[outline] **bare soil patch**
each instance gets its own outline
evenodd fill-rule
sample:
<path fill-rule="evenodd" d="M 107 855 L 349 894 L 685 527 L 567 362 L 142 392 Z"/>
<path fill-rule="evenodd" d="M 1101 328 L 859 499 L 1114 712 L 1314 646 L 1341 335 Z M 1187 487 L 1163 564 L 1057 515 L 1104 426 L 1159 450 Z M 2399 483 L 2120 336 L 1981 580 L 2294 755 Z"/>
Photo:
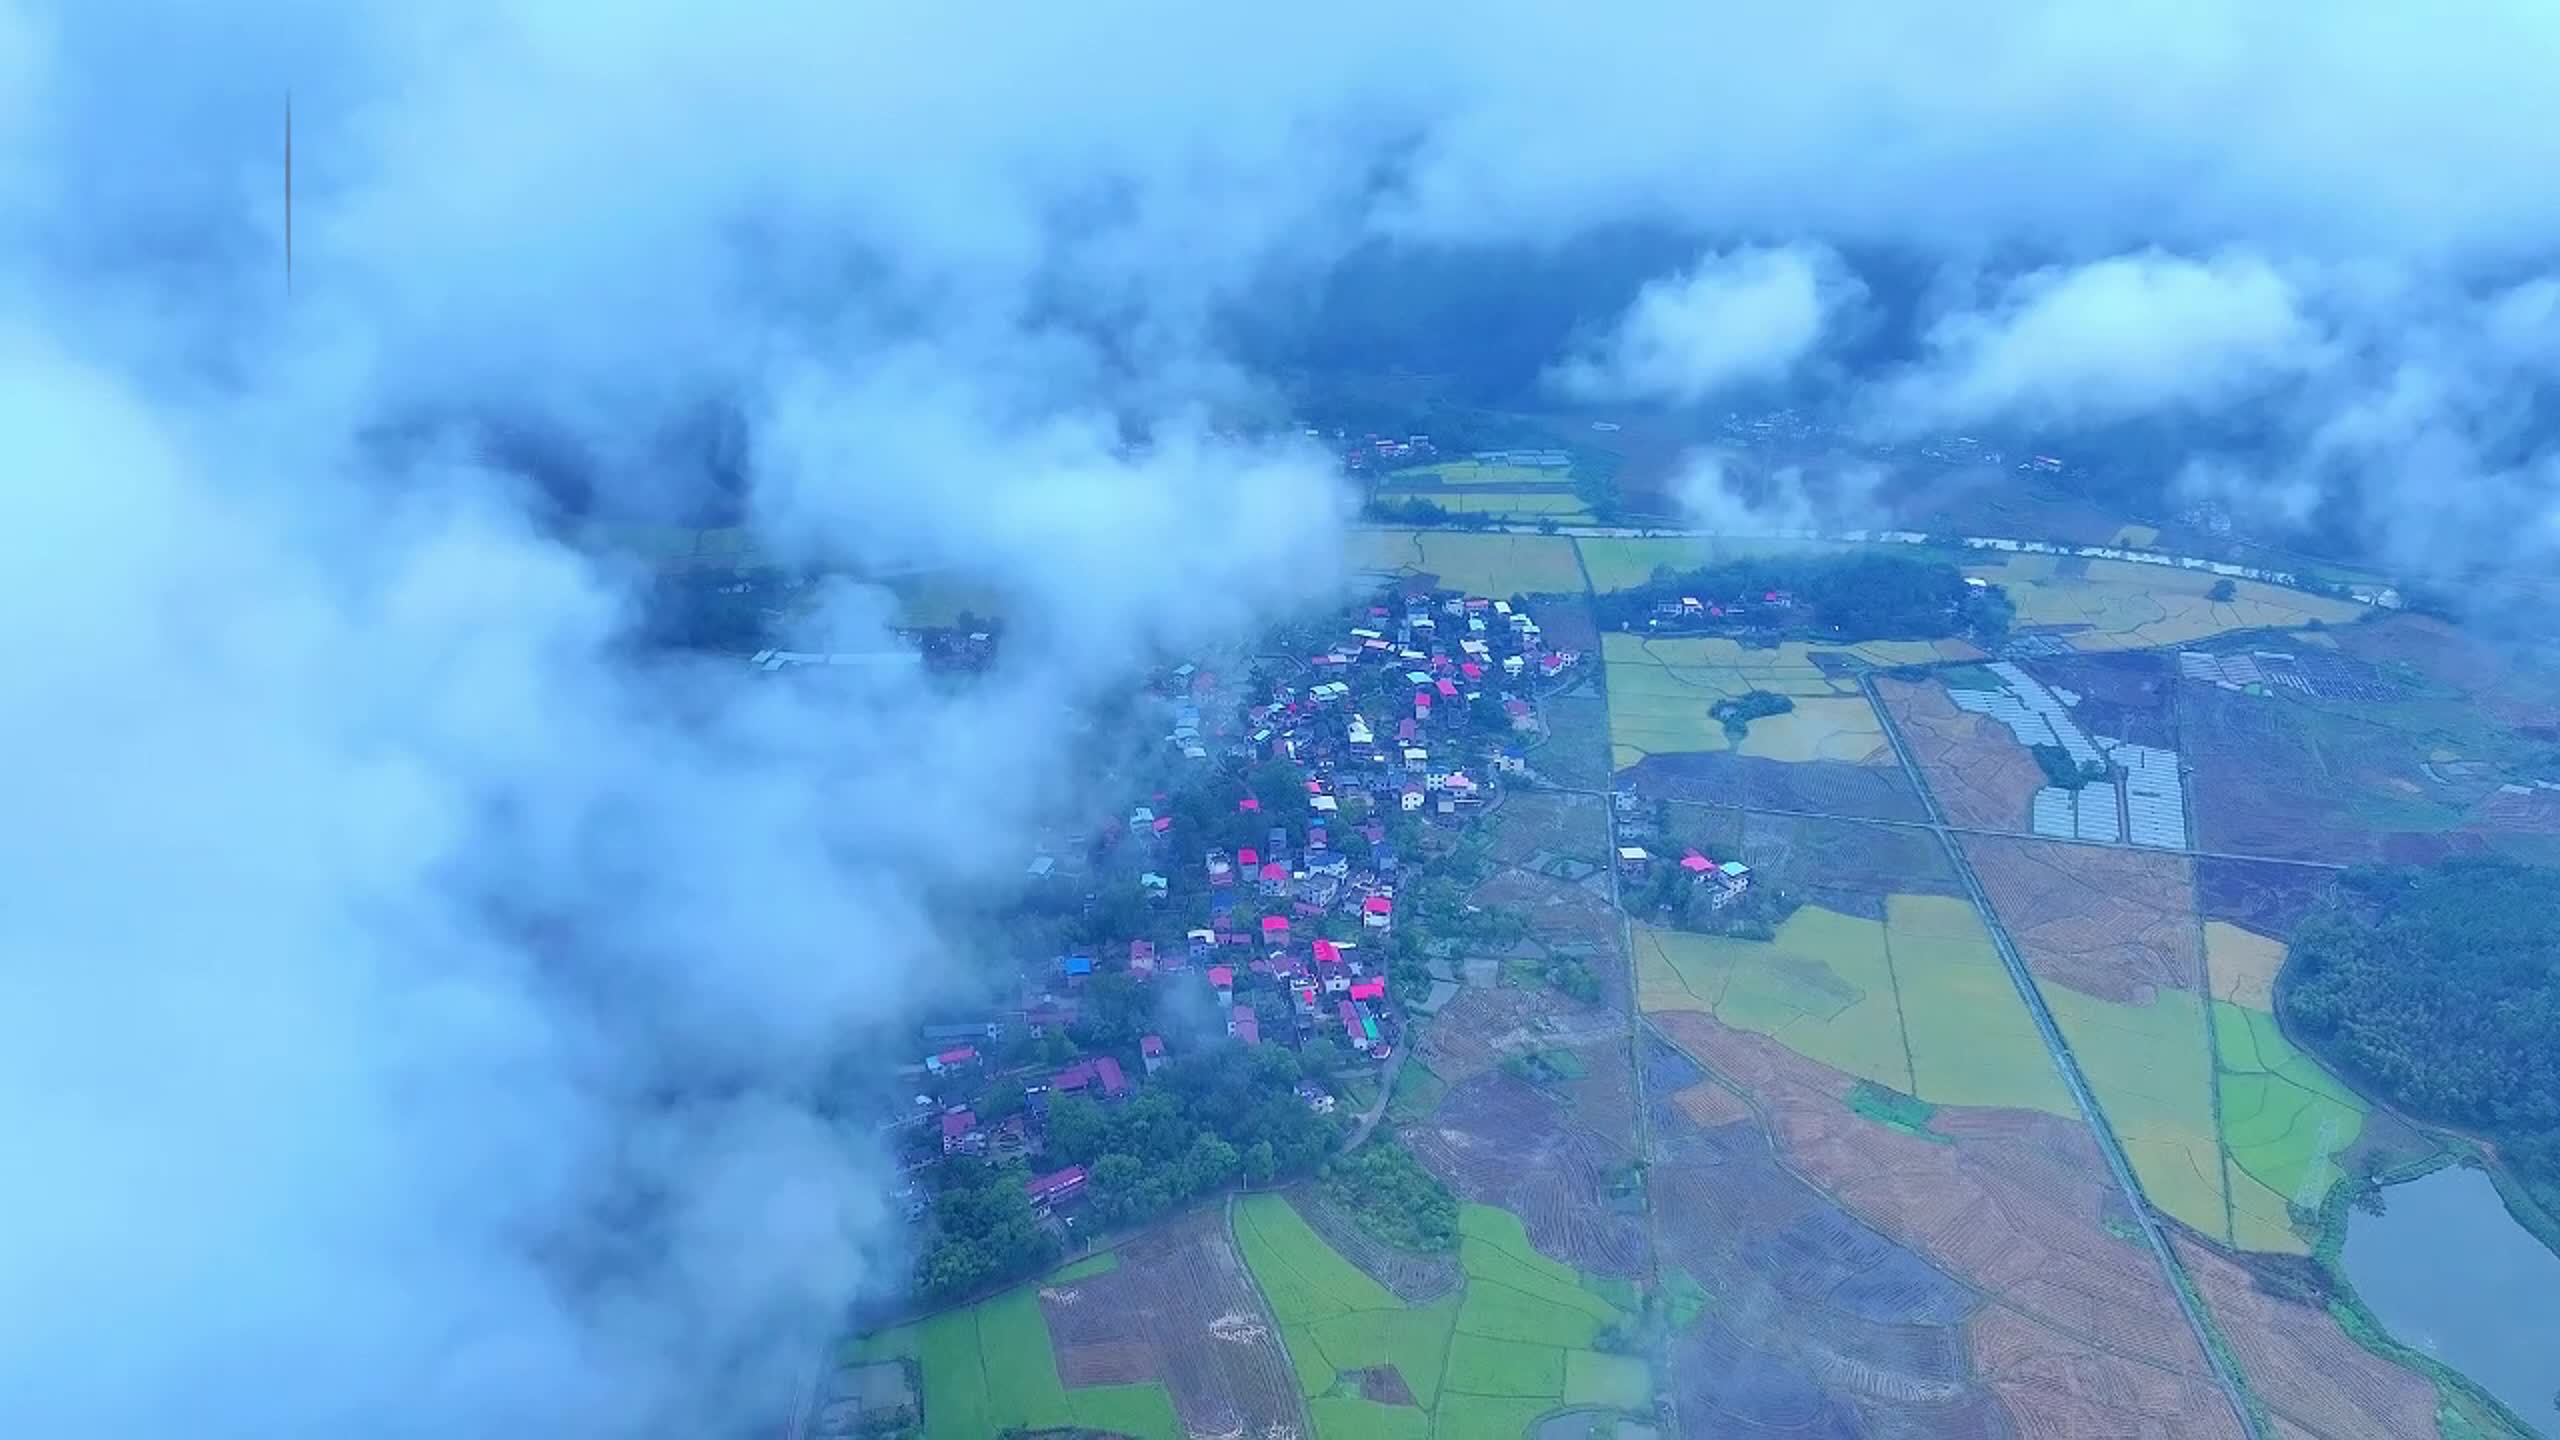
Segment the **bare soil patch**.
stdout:
<path fill-rule="evenodd" d="M 2036 974 L 2099 998 L 2143 1005 L 2157 986 L 2195 991 L 2203 984 L 2203 960 L 2194 911 L 2191 861 L 2179 855 L 1971 835 L 1960 841 L 1998 914 Z"/>
<path fill-rule="evenodd" d="M 2033 794 L 2046 783 L 2044 772 L 2032 753 L 1997 721 L 1956 709 L 1941 683 L 1878 679 L 1876 690 L 1949 823 L 1972 828 L 2021 831 L 2028 826 Z"/>
<path fill-rule="evenodd" d="M 1348 1372 L 1356 1380 L 1361 1398 L 1375 1403 L 1416 1407 L 1417 1401 L 1397 1368 L 1389 1365 Z"/>

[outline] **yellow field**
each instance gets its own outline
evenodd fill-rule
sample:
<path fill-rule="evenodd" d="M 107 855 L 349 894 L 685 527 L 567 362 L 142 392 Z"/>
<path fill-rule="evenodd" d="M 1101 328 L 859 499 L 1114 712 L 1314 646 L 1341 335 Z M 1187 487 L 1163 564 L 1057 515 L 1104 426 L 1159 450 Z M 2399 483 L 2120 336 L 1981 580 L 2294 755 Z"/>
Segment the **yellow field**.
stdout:
<path fill-rule="evenodd" d="M 1744 739 L 1735 747 L 1740 754 L 1789 762 L 1834 761 L 1853 763 L 1891 763 L 1892 753 L 1873 710 L 1863 696 L 1799 699 L 1790 713 L 1750 720 Z"/>
<path fill-rule="evenodd" d="M 1971 905 L 1947 897 L 1888 896 L 1883 924 L 1814 906 L 1800 907 L 1768 942 L 1705 936 L 1641 925 L 1636 927 L 1640 1006 L 1647 1012 L 1702 1010 L 1729 1026 L 1770 1036 L 1817 1063 L 1945 1105 L 2021 1107 L 2067 1116 L 2075 1112 L 2046 1050 Z"/>
<path fill-rule="evenodd" d="M 2049 980 L 2039 986 L 2150 1200 L 2164 1212 L 2206 1234 L 2227 1239 L 2230 1232 L 2220 1139 L 2215 1117 L 2203 1001 L 2192 993 L 2162 987 L 2147 1006 L 2105 1001 Z"/>
<path fill-rule="evenodd" d="M 2030 1108 L 2065 1117 L 2077 1114 L 2050 1055 L 1973 905 L 1948 896 L 1888 895 L 1886 935 L 1898 988 L 1916 1095 L 1937 1105 Z"/>
<path fill-rule="evenodd" d="M 2090 652 L 2187 644 L 2236 629 L 2299 627 L 2312 619 L 2341 624 L 2361 613 L 2357 605 L 2247 580 L 2234 580 L 2235 598 L 2225 603 L 2208 600 L 2207 593 L 2219 578 L 2207 572 L 2110 560 L 2089 560 L 2085 577 L 2060 578 L 2055 572 L 2057 556 L 2015 554 L 2002 563 L 1966 566 L 1966 573 L 2003 586 L 2016 609 L 2017 626 L 2080 625 L 2088 627 L 2065 637 L 2075 648 Z"/>
<path fill-rule="evenodd" d="M 2272 988 L 2287 951 L 2283 943 L 2232 924 L 2212 920 L 2204 925 L 2207 964 L 2214 998 L 2263 1011 L 2272 1009 Z"/>
<path fill-rule="evenodd" d="M 1436 575 L 1441 586 L 1480 595 L 1505 596 L 1515 593 L 1575 593 L 1584 588 L 1571 539 L 1558 536 L 1490 534 L 1476 532 L 1369 528 L 1353 530 L 1349 555 L 1354 568 L 1386 572 Z"/>
<path fill-rule="evenodd" d="M 1716 752 L 1735 748 L 1742 754 L 1790 762 L 1824 760 L 1885 764 L 1893 758 L 1877 717 L 1852 679 L 1827 677 L 1812 660 L 1815 647 L 1792 641 L 1770 649 L 1747 649 L 1734 640 L 1718 637 L 1646 638 L 1624 632 L 1603 635 L 1614 766 L 1623 769 L 1650 754 Z M 1737 748 L 1708 711 L 1716 702 L 1755 690 L 1790 696 L 1796 711 L 1752 721 Z M 1930 642 L 1872 642 L 1843 650 L 1879 665 L 1942 658 Z"/>
<path fill-rule="evenodd" d="M 1666 565 L 1683 572 L 1725 561 L 1764 555 L 1821 552 L 1836 553 L 1858 548 L 1845 542 L 1775 538 L 1690 536 L 1686 537 L 1597 537 L 1578 540 L 1594 589 L 1603 592 L 1630 588 L 1649 582 L 1656 567 Z"/>
<path fill-rule="evenodd" d="M 1395 486 L 1401 477 L 1439 474 L 1447 484 L 1546 484 L 1569 489 L 1572 483 L 1569 469 L 1510 465 L 1489 465 L 1470 460 L 1453 460 L 1403 468 L 1388 472 L 1382 478 L 1382 485 Z"/>
<path fill-rule="evenodd" d="M 1390 501 L 1426 500 L 1452 513 L 1553 518 L 1562 523 L 1589 523 L 1591 517 L 1582 500 L 1569 491 L 1532 493 L 1459 491 L 1427 488 L 1407 490 L 1397 489 L 1381 490 L 1380 499 Z"/>

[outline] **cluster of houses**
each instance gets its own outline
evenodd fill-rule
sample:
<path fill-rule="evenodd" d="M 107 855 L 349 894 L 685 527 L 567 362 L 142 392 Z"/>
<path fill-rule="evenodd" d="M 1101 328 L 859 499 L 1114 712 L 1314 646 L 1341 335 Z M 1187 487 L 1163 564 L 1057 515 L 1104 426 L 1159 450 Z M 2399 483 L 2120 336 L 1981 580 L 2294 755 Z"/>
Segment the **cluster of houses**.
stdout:
<path fill-rule="evenodd" d="M 1149 987 L 1180 984 L 1206 990 L 1223 1033 L 1244 1045 L 1339 1046 L 1377 1061 L 1391 1057 L 1407 1024 L 1388 974 L 1407 859 L 1386 823 L 1392 815 L 1455 822 L 1485 804 L 1492 775 L 1526 768 L 1518 737 L 1535 728 L 1534 686 L 1567 676 L 1582 657 L 1551 647 L 1534 618 L 1502 599 L 1417 591 L 1345 614 L 1341 637 L 1310 658 L 1305 673 L 1248 696 L 1189 665 L 1171 672 L 1162 690 L 1174 716 L 1168 745 L 1185 760 L 1290 761 L 1304 796 L 1243 795 L 1213 847 L 1184 834 L 1161 793 L 1102 824 L 1095 852 L 1132 845 L 1144 896 L 1160 905 L 1180 893 L 1189 920 L 1150 923 L 1151 935 L 1059 955 L 1027 971 L 1019 1005 L 986 1019 L 925 1028 L 927 1051 L 917 1064 L 919 1144 L 931 1157 L 966 1155 L 1031 1164 L 1030 1198 L 1043 1210 L 1072 1200 L 1087 1184 L 1080 1167 L 1040 1170 L 1048 1111 L 1058 1096 L 1083 1094 L 1109 1105 L 1133 1096 L 1168 1061 L 1167 1035 L 1144 1035 L 1132 1068 L 1124 1056 L 1085 1055 L 1062 1067 L 1016 1064 L 1000 1078 L 1021 1088 L 1022 1104 L 993 1121 L 979 1112 L 998 1079 L 992 1057 L 1016 1024 L 1037 1040 L 1076 1021 L 1084 988 L 1106 972 Z M 1043 847 L 1030 866 L 1034 878 L 1051 879 L 1076 847 Z M 1310 1086 L 1305 1101 L 1323 1111 L 1333 1098 Z M 1206 1043 L 1197 1030 L 1174 1033 L 1175 1045 Z"/>
<path fill-rule="evenodd" d="M 1794 606 L 1794 597 L 1789 591 L 1772 589 L 1759 592 L 1702 599 L 1694 596 L 1665 597 L 1654 604 L 1648 623 L 1649 628 L 1678 628 L 1688 626 L 1714 626 L 1736 624 L 1778 624 Z"/>
<path fill-rule="evenodd" d="M 1493 698 L 1514 735 L 1537 730 L 1536 710 L 1525 694 L 1536 682 L 1553 682 L 1579 664 L 1579 653 L 1552 648 L 1534 618 L 1505 600 L 1459 595 L 1408 596 L 1401 607 L 1375 606 L 1335 644 L 1309 659 L 1315 683 L 1279 697 L 1251 715 L 1254 740 L 1317 772 L 1323 785 L 1367 790 L 1379 804 L 1405 812 L 1460 813 L 1482 803 L 1485 788 L 1466 772 L 1465 761 L 1482 757 L 1498 774 L 1523 772 L 1526 760 L 1516 743 L 1493 746 L 1480 756 L 1466 754 L 1479 702 Z"/>
<path fill-rule="evenodd" d="M 1349 444 L 1348 432 L 1337 427 L 1330 438 L 1332 443 L 1344 445 L 1340 453 L 1346 469 L 1355 472 L 1393 469 L 1428 463 L 1438 458 L 1438 453 L 1429 435 L 1415 434 L 1400 438 L 1370 433 Z M 1303 426 L 1303 436 L 1324 444 L 1328 437 L 1317 426 Z"/>
<path fill-rule="evenodd" d="M 1694 847 L 1687 847 L 1675 864 L 1681 873 L 1705 890 L 1712 908 L 1721 909 L 1747 893 L 1752 881 L 1751 867 L 1739 861 L 1718 862 Z M 1655 858 L 1645 847 L 1629 845 L 1617 849 L 1617 862 L 1622 878 L 1640 882 L 1651 875 Z"/>

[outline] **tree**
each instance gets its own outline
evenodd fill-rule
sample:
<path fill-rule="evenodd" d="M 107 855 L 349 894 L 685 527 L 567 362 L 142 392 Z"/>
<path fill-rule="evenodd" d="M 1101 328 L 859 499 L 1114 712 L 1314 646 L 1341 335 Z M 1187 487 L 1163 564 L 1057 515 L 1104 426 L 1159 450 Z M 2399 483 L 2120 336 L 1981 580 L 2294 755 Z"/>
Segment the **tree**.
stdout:
<path fill-rule="evenodd" d="M 1052 1096 L 1047 1119 L 1047 1132 L 1051 1149 L 1072 1163 L 1089 1163 L 1102 1152 L 1109 1128 L 1100 1106 L 1090 1098 L 1082 1095 Z"/>
<path fill-rule="evenodd" d="M 2237 592 L 2236 584 L 2231 578 L 2225 577 L 2216 580 L 2208 589 L 2207 598 L 2211 601 L 2218 603 L 2230 602 L 2236 598 Z"/>
<path fill-rule="evenodd" d="M 1175 1184 L 1180 1193 L 1187 1196 L 1207 1193 L 1222 1187 L 1233 1178 L 1238 1168 L 1239 1158 L 1237 1148 L 1206 1130 L 1195 1135 L 1189 1150 L 1177 1168 Z"/>

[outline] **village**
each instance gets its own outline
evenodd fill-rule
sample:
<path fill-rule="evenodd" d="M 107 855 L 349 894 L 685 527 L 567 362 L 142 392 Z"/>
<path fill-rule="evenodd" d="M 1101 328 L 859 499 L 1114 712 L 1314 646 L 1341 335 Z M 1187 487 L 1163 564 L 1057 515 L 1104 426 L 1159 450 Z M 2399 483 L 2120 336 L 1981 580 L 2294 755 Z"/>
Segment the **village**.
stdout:
<path fill-rule="evenodd" d="M 960 1255 L 970 1238 L 947 1233 L 951 1194 L 1000 1191 L 1016 1181 L 1038 1237 L 1014 1230 L 997 1250 L 1024 1257 L 1068 1252 L 1233 1176 L 1255 1183 L 1299 1174 L 1365 1128 L 1347 1100 L 1358 1089 L 1378 1105 L 1409 1030 L 1447 995 L 1425 966 L 1426 925 L 1400 899 L 1526 764 L 1523 743 L 1538 726 L 1534 696 L 1571 679 L 1583 656 L 1553 647 L 1523 603 L 1405 585 L 1296 635 L 1310 652 L 1235 681 L 1197 663 L 1161 671 L 1149 697 L 1167 719 L 1150 790 L 1125 809 L 1042 843 L 1024 864 L 1025 907 L 1063 914 L 1096 939 L 1021 958 L 1009 997 L 923 1026 L 902 1076 L 913 1103 L 895 1122 L 907 1163 L 902 1197 L 928 1298 L 1012 1277 L 1006 1253 Z M 1199 1131 L 1192 1170 L 1168 1182 L 1121 1172 L 1116 1195 L 1107 1127 L 1161 1103 L 1161 1114 Z M 1194 1077 L 1184 1096 L 1224 1083 L 1230 1112 L 1281 1094 L 1308 1125 L 1245 1124 L 1173 1097 L 1182 1073 Z M 992 1206 L 968 1207 L 971 1224 L 1016 1207 L 1007 1193 Z"/>

